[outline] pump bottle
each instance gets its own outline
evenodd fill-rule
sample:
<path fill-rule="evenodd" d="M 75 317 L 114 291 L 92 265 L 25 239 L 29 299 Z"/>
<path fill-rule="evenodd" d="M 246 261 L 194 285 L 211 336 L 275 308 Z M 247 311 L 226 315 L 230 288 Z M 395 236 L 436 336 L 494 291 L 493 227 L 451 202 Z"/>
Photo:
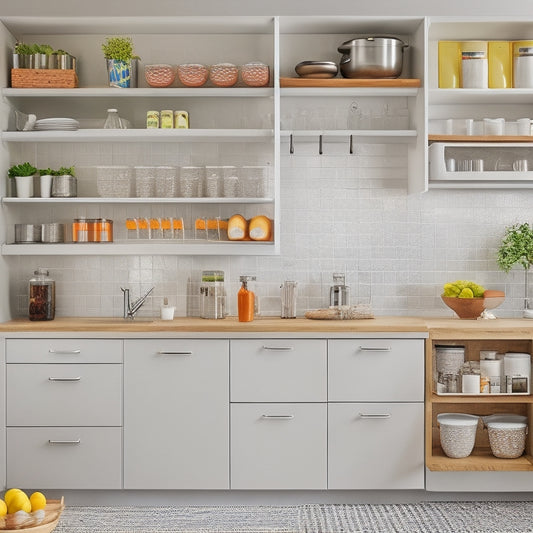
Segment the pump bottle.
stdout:
<path fill-rule="evenodd" d="M 255 293 L 248 289 L 248 282 L 257 280 L 255 276 L 240 276 L 241 287 L 238 293 L 238 316 L 239 322 L 249 322 L 254 320 L 254 316 Z"/>

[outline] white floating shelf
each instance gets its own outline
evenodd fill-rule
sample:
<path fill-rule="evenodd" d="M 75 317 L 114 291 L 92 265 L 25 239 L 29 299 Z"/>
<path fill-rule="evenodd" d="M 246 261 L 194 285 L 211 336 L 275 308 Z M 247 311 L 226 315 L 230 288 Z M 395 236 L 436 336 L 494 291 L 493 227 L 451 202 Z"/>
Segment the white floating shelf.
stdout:
<path fill-rule="evenodd" d="M 1 135 L 2 140 L 8 142 L 107 142 L 161 141 L 176 142 L 261 142 L 274 136 L 273 130 L 269 129 L 117 129 L 80 129 L 73 131 L 4 131 Z"/>
<path fill-rule="evenodd" d="M 379 97 L 409 97 L 418 95 L 419 88 L 413 87 L 302 87 L 294 88 L 280 88 L 280 95 L 283 97 L 349 97 L 356 96 Z"/>
<path fill-rule="evenodd" d="M 390 142 L 404 143 L 411 142 L 417 138 L 417 130 L 294 130 L 292 131 L 284 130 L 280 132 L 281 140 L 288 141 L 292 134 L 294 142 L 318 142 L 318 139 L 321 135 L 324 142 L 348 142 L 351 135 L 354 142 L 392 143 Z"/>
<path fill-rule="evenodd" d="M 533 89 L 466 89 L 459 88 L 455 89 L 429 89 L 429 105 L 443 104 L 461 104 L 465 105 L 480 104 L 531 104 L 533 97 Z"/>
<path fill-rule="evenodd" d="M 249 242 L 204 242 L 200 241 L 194 242 L 182 242 L 178 240 L 136 243 L 135 241 L 107 243 L 92 243 L 76 244 L 72 243 L 50 244 L 3 244 L 1 250 L 3 256 L 20 256 L 33 255 L 38 256 L 49 255 L 53 256 L 64 255 L 74 256 L 103 255 L 230 255 L 252 256 L 258 255 L 275 255 L 279 254 L 278 246 L 272 242 L 267 243 Z"/>
<path fill-rule="evenodd" d="M 258 88 L 248 87 L 238 87 L 224 88 L 220 87 L 178 88 L 130 88 L 126 89 L 105 87 L 93 87 L 91 88 L 2 88 L 2 96 L 9 98 L 103 98 L 142 98 L 165 97 L 210 97 L 235 97 L 239 98 L 256 97 L 272 97 L 275 90 L 271 87 Z"/>
<path fill-rule="evenodd" d="M 180 197 L 164 198 L 114 198 L 92 197 L 58 198 L 39 198 L 41 197 L 29 198 L 5 197 L 1 199 L 3 204 L 21 204 L 25 205 L 30 204 L 119 204 L 219 204 L 265 204 L 274 202 L 274 198 L 184 198 Z"/>

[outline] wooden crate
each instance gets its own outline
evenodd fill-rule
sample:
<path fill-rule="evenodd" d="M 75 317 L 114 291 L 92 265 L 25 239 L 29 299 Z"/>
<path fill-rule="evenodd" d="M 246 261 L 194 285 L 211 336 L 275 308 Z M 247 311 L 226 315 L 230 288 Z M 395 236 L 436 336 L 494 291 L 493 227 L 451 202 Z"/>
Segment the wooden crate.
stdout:
<path fill-rule="evenodd" d="M 78 87 L 78 79 L 75 70 L 61 69 L 11 69 L 11 86 L 14 88 L 74 88 Z"/>

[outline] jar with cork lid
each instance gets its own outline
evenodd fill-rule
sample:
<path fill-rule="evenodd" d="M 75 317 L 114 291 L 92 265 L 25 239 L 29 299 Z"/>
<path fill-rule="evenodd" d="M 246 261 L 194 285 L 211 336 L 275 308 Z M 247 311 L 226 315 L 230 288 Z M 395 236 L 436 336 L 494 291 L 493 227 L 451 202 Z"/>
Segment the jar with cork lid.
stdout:
<path fill-rule="evenodd" d="M 55 317 L 55 282 L 49 276 L 48 270 L 44 268 L 39 268 L 34 271 L 34 275 L 29 282 L 29 321 L 53 320 Z"/>

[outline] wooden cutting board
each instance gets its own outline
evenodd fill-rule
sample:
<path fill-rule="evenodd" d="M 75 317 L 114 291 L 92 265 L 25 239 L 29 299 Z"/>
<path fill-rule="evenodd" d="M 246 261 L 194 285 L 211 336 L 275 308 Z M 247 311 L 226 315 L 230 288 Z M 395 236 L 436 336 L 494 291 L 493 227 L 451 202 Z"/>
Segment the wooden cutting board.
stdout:
<path fill-rule="evenodd" d="M 300 88 L 307 87 L 393 87 L 420 87 L 421 83 L 419 79 L 395 78 L 397 79 L 359 79 L 337 78 L 329 78 L 325 79 L 296 77 L 292 78 L 288 77 L 280 77 L 280 88 L 296 87 Z"/>

